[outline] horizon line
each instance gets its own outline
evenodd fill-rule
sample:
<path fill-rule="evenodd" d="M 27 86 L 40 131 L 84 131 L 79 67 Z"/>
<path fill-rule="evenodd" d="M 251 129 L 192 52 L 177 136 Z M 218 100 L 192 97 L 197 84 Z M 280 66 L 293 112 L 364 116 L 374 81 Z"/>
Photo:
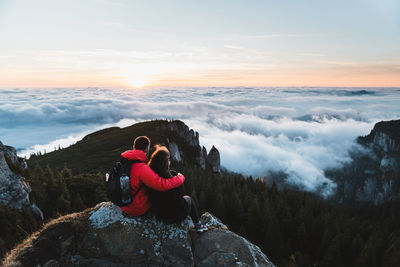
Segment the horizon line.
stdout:
<path fill-rule="evenodd" d="M 0 85 L 0 90 L 25 89 L 92 89 L 96 88 L 109 89 L 116 89 L 139 90 L 154 89 L 173 88 L 177 89 L 180 88 L 184 89 L 185 88 L 371 88 L 380 89 L 378 88 L 393 89 L 400 89 L 400 85 L 394 86 L 343 86 L 311 85 L 291 85 L 287 86 L 277 85 L 278 86 L 270 85 L 263 85 L 249 86 L 245 85 L 231 86 L 220 86 L 222 85 L 214 86 L 194 85 L 190 85 L 185 86 L 181 85 L 173 86 L 175 85 L 169 85 L 165 86 L 148 86 L 138 87 L 116 86 L 56 86 L 52 87 L 48 86 L 39 87 L 41 86 L 23 87 L 1 87 Z"/>

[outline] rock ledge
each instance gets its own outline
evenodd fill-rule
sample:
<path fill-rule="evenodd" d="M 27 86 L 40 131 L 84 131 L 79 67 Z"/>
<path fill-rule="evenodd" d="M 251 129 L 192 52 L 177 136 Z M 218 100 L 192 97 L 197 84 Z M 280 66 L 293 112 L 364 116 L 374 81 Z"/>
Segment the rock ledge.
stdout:
<path fill-rule="evenodd" d="M 227 230 L 227 228 L 220 220 L 209 213 L 204 213 L 201 219 L 211 230 L 199 235 L 189 230 L 190 222 L 189 218 L 179 224 L 167 225 L 157 220 L 151 215 L 147 216 L 128 218 L 122 215 L 121 210 L 109 202 L 103 202 L 90 209 L 83 212 L 64 216 L 51 222 L 14 249 L 4 260 L 3 266 L 204 266 L 274 266 L 262 252 L 259 248 L 242 237 Z"/>

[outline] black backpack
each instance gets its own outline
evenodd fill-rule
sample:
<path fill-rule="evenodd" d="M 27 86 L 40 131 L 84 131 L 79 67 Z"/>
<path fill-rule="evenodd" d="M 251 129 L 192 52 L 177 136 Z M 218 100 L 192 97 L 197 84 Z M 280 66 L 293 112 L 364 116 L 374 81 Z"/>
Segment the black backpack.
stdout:
<path fill-rule="evenodd" d="M 130 175 L 130 171 L 133 164 L 143 161 L 135 160 L 129 160 L 125 158 L 121 157 L 120 161 L 115 163 L 113 167 L 110 169 L 109 173 L 106 173 L 106 188 L 107 196 L 111 202 L 118 206 L 126 206 L 130 204 L 133 200 L 138 192 L 139 192 L 141 188 L 140 186 L 134 195 L 131 194 L 130 179 L 129 180 Z"/>

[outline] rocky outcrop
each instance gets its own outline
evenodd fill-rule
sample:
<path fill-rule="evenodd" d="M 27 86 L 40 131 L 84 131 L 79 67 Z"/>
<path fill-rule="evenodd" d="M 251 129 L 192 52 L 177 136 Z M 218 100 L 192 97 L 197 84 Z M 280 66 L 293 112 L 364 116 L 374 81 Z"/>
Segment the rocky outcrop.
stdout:
<path fill-rule="evenodd" d="M 363 147 L 350 153 L 353 159 L 351 163 L 345 165 L 344 168 L 330 172 L 330 176 L 338 185 L 336 195 L 332 198 L 341 203 L 355 202 L 357 203 L 361 202 L 374 203 L 375 205 L 383 203 L 387 201 L 400 199 L 400 120 L 395 120 L 391 121 L 384 121 L 376 123 L 369 135 L 357 138 L 358 143 Z"/>
<path fill-rule="evenodd" d="M 217 150 L 214 145 L 207 156 L 206 163 L 206 167 L 210 168 L 214 173 L 219 173 L 220 171 L 220 154 L 218 150 Z"/>
<path fill-rule="evenodd" d="M 214 172 L 220 172 L 220 156 L 218 151 L 213 145 L 213 148 L 208 155 L 206 148 L 200 146 L 199 137 L 199 133 L 189 128 L 186 124 L 179 120 L 175 120 L 162 125 L 155 130 L 157 131 L 164 132 L 165 135 L 171 137 L 166 139 L 166 145 L 170 151 L 172 160 L 179 162 L 190 159 L 194 159 L 194 162 L 203 169 L 206 169 L 207 166 L 211 168 Z"/>
<path fill-rule="evenodd" d="M 205 170 L 206 168 L 207 152 L 206 148 L 203 145 L 199 161 L 199 163 L 202 169 Z"/>
<path fill-rule="evenodd" d="M 394 120 L 390 121 L 383 121 L 376 123 L 373 129 L 368 136 L 360 137 L 359 136 L 358 141 L 362 143 L 383 151 L 386 153 L 394 152 L 400 154 L 400 120 Z"/>
<path fill-rule="evenodd" d="M 174 134 L 180 137 L 189 145 L 193 147 L 198 146 L 199 146 L 199 134 L 192 129 L 189 129 L 189 128 L 186 124 L 181 121 L 177 120 L 173 121 L 171 121 L 166 124 L 164 124 L 157 129 L 155 130 L 159 130 L 169 132 Z"/>
<path fill-rule="evenodd" d="M 43 215 L 39 208 L 34 204 L 30 203 L 29 196 L 31 189 L 25 182 L 25 178 L 15 172 L 11 169 L 19 169 L 23 170 L 27 168 L 27 165 L 25 161 L 17 156 L 14 148 L 8 146 L 4 146 L 0 141 L 0 204 L 1 204 L 21 210 L 24 207 L 28 207 L 39 217 L 43 220 Z"/>
<path fill-rule="evenodd" d="M 274 266 L 267 257 L 260 249 L 260 248 L 250 242 L 244 238 L 229 231 L 227 231 L 227 227 L 219 220 L 210 214 L 205 212 L 202 217 L 202 223 L 213 229 L 213 230 L 204 233 L 200 236 L 194 239 L 193 245 L 194 249 L 194 254 L 195 266 L 245 266 Z"/>
<path fill-rule="evenodd" d="M 262 252 L 259 248 L 245 239 L 227 230 L 225 225 L 209 213 L 203 214 L 201 221 L 211 229 L 199 236 L 189 230 L 189 219 L 174 225 L 166 225 L 151 216 L 128 218 L 123 216 L 120 209 L 109 202 L 99 203 L 95 208 L 83 212 L 62 217 L 50 223 L 14 249 L 5 259 L 3 263 L 4 266 L 178 266 L 274 266 Z"/>
<path fill-rule="evenodd" d="M 170 155 L 172 159 L 173 160 L 178 162 L 182 162 L 182 160 L 179 149 L 178 145 L 174 142 L 171 142 L 169 145 L 168 150 L 169 148 Z"/>
<path fill-rule="evenodd" d="M 3 152 L 4 156 L 8 158 L 11 162 L 13 165 L 17 166 L 22 169 L 27 169 L 27 164 L 25 160 L 24 159 L 17 156 L 16 151 L 13 147 L 4 145 L 3 144 L 0 140 L 0 151 Z"/>

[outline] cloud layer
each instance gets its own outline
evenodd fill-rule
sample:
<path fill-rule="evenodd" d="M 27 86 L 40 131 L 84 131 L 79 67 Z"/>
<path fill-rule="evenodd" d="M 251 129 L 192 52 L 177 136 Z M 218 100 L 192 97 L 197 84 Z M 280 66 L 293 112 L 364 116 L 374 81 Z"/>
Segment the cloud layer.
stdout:
<path fill-rule="evenodd" d="M 357 136 L 368 134 L 376 121 L 400 118 L 400 89 L 317 88 L 169 88 L 145 90 L 129 90 L 94 88 L 78 89 L 22 89 L 0 90 L 0 140 L 19 149 L 21 155 L 28 155 L 33 151 L 43 150 L 50 151 L 59 145 L 65 147 L 75 142 L 91 131 L 114 125 L 126 126 L 139 121 L 155 119 L 181 119 L 200 133 L 200 140 L 209 150 L 213 144 L 220 150 L 222 165 L 232 171 L 255 176 L 266 176 L 269 172 L 282 171 L 289 175 L 289 181 L 310 191 L 314 191 L 324 185 L 326 195 L 336 186 L 324 176 L 324 169 L 338 166 L 349 159 L 348 150 L 355 145 L 354 140 Z"/>

